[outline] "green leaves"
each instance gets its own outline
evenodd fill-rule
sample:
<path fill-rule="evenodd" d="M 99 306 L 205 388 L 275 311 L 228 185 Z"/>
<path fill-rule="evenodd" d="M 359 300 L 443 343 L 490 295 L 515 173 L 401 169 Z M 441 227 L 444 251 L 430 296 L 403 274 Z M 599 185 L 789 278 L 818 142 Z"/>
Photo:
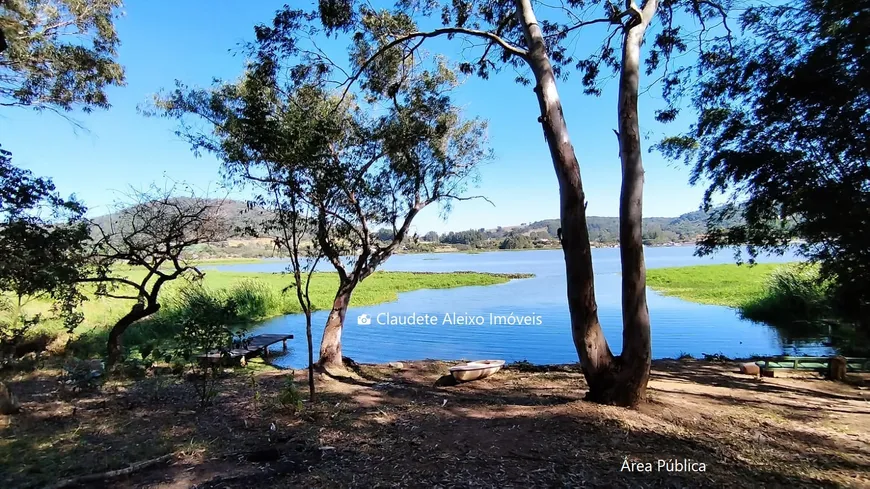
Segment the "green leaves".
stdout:
<path fill-rule="evenodd" d="M 865 226 L 870 224 L 870 142 L 866 139 L 870 131 L 870 84 L 865 74 L 870 70 L 866 39 L 870 11 L 858 4 L 833 0 L 809 0 L 786 6 L 755 6 L 741 15 L 740 23 L 747 31 L 746 35 L 705 54 L 699 61 L 699 78 L 691 96 L 698 119 L 687 134 L 665 140 L 659 146 L 669 157 L 682 157 L 693 164 L 693 182 L 707 182 L 706 205 L 724 194 L 731 214 L 738 213 L 746 222 L 727 230 L 720 227 L 722 214 L 712 218 L 699 251 L 706 254 L 724 247 L 750 246 L 750 257 L 761 251 L 780 252 L 796 239 L 806 242 L 798 249 L 812 261 L 820 262 L 823 276 L 836 280 L 836 288 L 854 317 L 866 317 L 870 300 L 870 261 L 867 254 L 870 244 Z"/>
<path fill-rule="evenodd" d="M 0 105 L 69 110 L 78 107 L 85 111 L 109 106 L 105 91 L 108 86 L 124 85 L 124 70 L 116 61 L 116 49 L 119 43 L 113 23 L 117 10 L 122 4 L 121 0 L 40 0 L 36 1 L 8 0 L 0 4 L 0 29 L 7 45 L 0 55 Z"/>
<path fill-rule="evenodd" d="M 83 217 L 86 208 L 74 199 L 64 199 L 57 194 L 51 180 L 35 177 L 28 171 L 12 166 L 10 153 L 0 149 L 0 258 L 0 292 L 10 292 L 19 298 L 45 293 L 59 300 L 69 293 L 69 287 L 79 277 L 84 259 L 84 248 L 89 236 Z"/>

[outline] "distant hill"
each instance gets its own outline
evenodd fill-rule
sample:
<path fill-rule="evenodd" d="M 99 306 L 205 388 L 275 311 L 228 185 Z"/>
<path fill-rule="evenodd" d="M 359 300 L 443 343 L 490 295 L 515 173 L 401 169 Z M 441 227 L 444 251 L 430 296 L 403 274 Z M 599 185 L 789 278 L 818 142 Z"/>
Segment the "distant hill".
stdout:
<path fill-rule="evenodd" d="M 227 258 L 258 258 L 275 256 L 276 252 L 272 238 L 255 238 L 245 231 L 251 229 L 260 232 L 265 221 L 272 216 L 269 210 L 257 207 L 250 208 L 246 202 L 228 199 L 224 200 L 213 199 L 209 202 L 220 206 L 220 212 L 229 223 L 229 227 L 232 231 L 227 240 L 218 243 L 202 244 L 193 247 L 185 254 L 187 258 L 198 259 Z M 92 218 L 93 222 L 107 230 L 110 222 L 115 221 L 115 225 L 120 224 L 122 228 L 125 223 L 119 223 L 115 214 L 108 214 Z"/>
<path fill-rule="evenodd" d="M 651 217 L 643 219 L 643 236 L 645 244 L 658 244 L 692 242 L 705 232 L 708 214 L 700 210 L 683 214 L 677 217 Z M 492 229 L 480 229 L 448 233 L 440 236 L 441 243 L 474 245 L 485 241 L 502 239 L 511 235 L 524 235 L 541 240 L 556 238 L 561 224 L 559 219 L 548 219 L 512 226 L 502 226 Z M 587 221 L 591 242 L 602 245 L 608 245 L 618 243 L 618 217 L 588 216 Z"/>
<path fill-rule="evenodd" d="M 221 214 L 228 222 L 233 231 L 232 238 L 240 238 L 245 235 L 244 230 L 249 227 L 260 231 L 263 222 L 267 219 L 271 217 L 271 213 L 265 209 L 256 207 L 250 208 L 246 202 L 237 200 L 225 199 L 208 199 L 207 202 L 215 206 L 219 206 Z M 115 218 L 115 214 L 107 214 L 91 219 L 94 223 L 105 228 Z M 185 202 L 186 198 L 180 197 L 177 199 L 172 199 L 180 202 Z"/>
<path fill-rule="evenodd" d="M 561 226 L 560 219 L 546 219 L 538 221 L 488 229 L 482 228 L 437 235 L 433 232 L 420 235 L 411 242 L 406 242 L 402 249 L 406 251 L 432 251 L 439 246 L 448 245 L 458 249 L 490 249 L 502 247 L 546 247 L 557 246 L 557 231 Z M 262 208 L 250 208 L 246 202 L 234 200 L 224 200 L 220 209 L 236 231 L 227 241 L 197 246 L 189 254 L 191 258 L 253 258 L 274 256 L 276 252 L 271 239 L 266 238 L 253 238 L 243 232 L 246 228 L 261 229 L 261 224 L 270 217 L 270 211 Z M 708 214 L 702 211 L 694 211 L 675 217 L 649 217 L 643 219 L 643 238 L 646 245 L 658 245 L 693 242 L 705 232 Z M 591 243 L 596 246 L 612 246 L 618 244 L 618 217 L 588 216 L 587 220 Z M 112 215 L 105 215 L 92 219 L 103 226 L 108 225 Z M 381 228 L 377 233 L 386 235 L 380 239 L 391 239 L 391 232 Z M 532 239 L 512 240 L 504 241 L 511 236 L 526 236 Z"/>

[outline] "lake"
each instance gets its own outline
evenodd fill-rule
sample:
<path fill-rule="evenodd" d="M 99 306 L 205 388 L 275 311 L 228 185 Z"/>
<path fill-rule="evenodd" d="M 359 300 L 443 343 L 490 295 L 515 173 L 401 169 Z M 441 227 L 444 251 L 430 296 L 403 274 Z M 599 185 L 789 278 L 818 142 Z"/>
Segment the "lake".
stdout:
<path fill-rule="evenodd" d="M 541 364 L 577 362 L 569 325 L 564 264 L 562 250 L 529 250 L 525 251 L 499 251 L 475 254 L 453 253 L 395 255 L 382 266 L 381 270 L 438 272 L 469 271 L 536 274 L 534 278 L 514 280 L 500 285 L 437 290 L 421 290 L 400 294 L 398 301 L 372 306 L 351 308 L 348 312 L 343 333 L 343 353 L 358 362 L 371 363 L 405 360 L 436 359 L 503 359 L 509 362 L 523 360 Z M 718 306 L 702 305 L 660 295 L 648 288 L 648 302 L 652 325 L 652 358 L 673 358 L 685 353 L 695 356 L 720 353 L 730 357 L 747 357 L 751 355 L 808 354 L 821 356 L 830 350 L 817 343 L 791 341 L 781 338 L 773 327 L 740 318 L 734 309 Z M 614 248 L 593 249 L 596 294 L 600 321 L 614 354 L 621 350 L 622 326 L 621 322 L 619 249 Z M 252 330 L 254 334 L 287 332 L 295 335 L 290 354 L 276 357 L 273 363 L 300 369 L 306 365 L 304 315 L 289 315 L 268 320 Z M 694 246 L 645 248 L 646 267 L 653 268 L 734 262 L 731 252 L 703 258 L 693 256 Z M 277 260 L 265 260 L 259 263 L 219 265 L 208 268 L 227 271 L 281 272 L 288 264 Z M 312 316 L 316 353 L 328 311 L 319 311 Z M 426 324 L 413 325 L 377 324 L 405 321 L 423 316 Z M 795 256 L 762 258 L 760 262 L 795 261 Z M 360 316 L 368 317 L 370 325 L 357 324 Z"/>

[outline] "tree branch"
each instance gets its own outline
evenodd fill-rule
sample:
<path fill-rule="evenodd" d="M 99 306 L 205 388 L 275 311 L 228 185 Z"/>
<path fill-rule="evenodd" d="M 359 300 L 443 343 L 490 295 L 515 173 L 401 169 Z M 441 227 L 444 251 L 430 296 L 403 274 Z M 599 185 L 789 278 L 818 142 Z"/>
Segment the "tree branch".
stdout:
<path fill-rule="evenodd" d="M 409 40 L 419 38 L 424 39 L 437 37 L 445 35 L 459 34 L 482 38 L 486 39 L 501 46 L 505 51 L 526 60 L 528 55 L 526 50 L 512 45 L 501 37 L 493 33 L 485 31 L 455 27 L 446 27 L 424 32 L 414 32 L 398 37 L 386 44 L 367 59 L 363 63 L 353 76 L 348 79 L 345 83 L 347 84 L 339 101 L 343 101 L 350 89 L 352 84 L 356 82 L 372 62 L 390 49 Z"/>

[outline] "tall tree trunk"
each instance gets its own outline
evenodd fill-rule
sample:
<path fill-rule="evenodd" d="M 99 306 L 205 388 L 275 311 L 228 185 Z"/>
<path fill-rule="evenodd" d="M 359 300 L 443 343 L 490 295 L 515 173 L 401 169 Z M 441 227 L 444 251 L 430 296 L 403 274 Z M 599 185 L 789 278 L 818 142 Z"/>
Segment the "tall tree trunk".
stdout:
<path fill-rule="evenodd" d="M 147 306 L 140 304 L 134 305 L 131 311 L 118 320 L 109 333 L 107 344 L 107 351 L 106 366 L 107 370 L 113 366 L 120 360 L 121 354 L 121 338 L 123 334 L 132 324 L 153 314 L 159 311 L 161 305 L 150 300 Z"/>
<path fill-rule="evenodd" d="M 341 335 L 344 321 L 353 290 L 355 286 L 355 282 L 340 285 L 334 300 L 333 306 L 328 317 L 321 342 L 319 364 L 320 367 L 328 367 L 343 368 L 341 341 Z"/>
<path fill-rule="evenodd" d="M 622 405 L 632 406 L 644 401 L 651 360 L 650 320 L 646 297 L 646 278 L 642 237 L 642 208 L 644 177 L 640 140 L 638 113 L 638 99 L 640 68 L 640 49 L 645 30 L 656 10 L 656 0 L 648 0 L 642 13 L 628 0 L 625 6 L 642 15 L 632 17 L 626 25 L 624 36 L 618 99 L 618 114 L 620 153 L 622 172 L 619 227 L 621 264 L 623 333 L 623 348 L 620 358 L 621 366 L 618 381 L 612 391 L 604 394 L 613 402 Z"/>
<path fill-rule="evenodd" d="M 589 388 L 589 395 L 592 399 L 613 383 L 615 362 L 599 323 L 594 290 L 594 278 L 590 245 L 585 212 L 585 198 L 577 159 L 569 135 L 556 85 L 555 78 L 542 33 L 529 0 L 516 0 L 517 16 L 523 29 L 528 47 L 528 61 L 536 80 L 535 92 L 538 98 L 541 114 L 540 121 L 549 147 L 560 190 L 560 212 L 562 231 L 562 245 L 566 263 L 567 291 L 573 338 Z"/>

